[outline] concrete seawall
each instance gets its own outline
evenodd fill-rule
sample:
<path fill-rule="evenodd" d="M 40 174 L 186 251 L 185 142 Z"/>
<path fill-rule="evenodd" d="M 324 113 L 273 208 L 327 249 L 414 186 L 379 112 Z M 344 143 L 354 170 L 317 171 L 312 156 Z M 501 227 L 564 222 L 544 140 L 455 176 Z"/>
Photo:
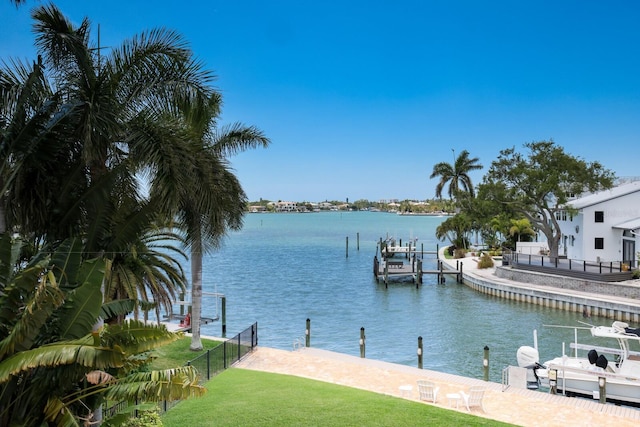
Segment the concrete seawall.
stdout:
<path fill-rule="evenodd" d="M 501 298 L 569 311 L 580 312 L 588 315 L 600 316 L 627 322 L 640 323 L 640 300 L 633 296 L 640 295 L 640 280 L 616 283 L 594 282 L 543 273 L 519 270 L 506 266 L 499 266 L 487 269 L 478 269 L 473 258 L 446 260 L 442 255 L 441 258 L 450 269 L 455 269 L 460 261 L 463 265 L 463 282 L 476 291 Z"/>

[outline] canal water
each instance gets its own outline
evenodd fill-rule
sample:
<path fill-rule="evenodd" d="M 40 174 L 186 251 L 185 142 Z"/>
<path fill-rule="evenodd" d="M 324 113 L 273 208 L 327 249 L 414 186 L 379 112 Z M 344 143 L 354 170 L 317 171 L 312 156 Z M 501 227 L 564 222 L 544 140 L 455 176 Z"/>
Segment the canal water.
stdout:
<path fill-rule="evenodd" d="M 310 319 L 310 341 L 312 347 L 359 356 L 361 327 L 365 333 L 365 357 L 417 367 L 418 337 L 423 339 L 423 368 L 482 379 L 484 346 L 489 348 L 489 375 L 491 381 L 500 381 L 502 369 L 508 365 L 516 365 L 516 350 L 521 345 L 533 345 L 535 329 L 542 362 L 561 354 L 565 342 L 567 353 L 574 338 L 574 329 L 554 328 L 545 325 L 583 326 L 580 321 L 608 324 L 611 320 L 594 318 L 583 319 L 581 315 L 480 294 L 449 277 L 444 284 L 438 284 L 435 276 L 425 276 L 423 285 L 417 289 L 413 282 L 378 284 L 373 275 L 373 261 L 379 238 L 414 239 L 427 251 L 435 251 L 438 244 L 447 245 L 435 239 L 435 229 L 446 217 L 408 216 L 379 212 L 322 212 L 318 213 L 247 214 L 241 231 L 230 233 L 219 250 L 204 257 L 203 286 L 205 292 L 217 292 L 225 295 L 227 336 L 233 336 L 254 322 L 258 323 L 259 346 L 291 350 L 296 342 L 304 342 L 306 319 Z M 220 305 L 215 298 L 204 297 L 203 316 L 210 317 L 220 314 Z M 202 335 L 221 336 L 221 323 L 217 321 L 202 327 Z M 436 267 L 435 255 L 425 255 L 424 270 Z M 588 334 L 580 330 L 579 342 L 588 342 Z"/>

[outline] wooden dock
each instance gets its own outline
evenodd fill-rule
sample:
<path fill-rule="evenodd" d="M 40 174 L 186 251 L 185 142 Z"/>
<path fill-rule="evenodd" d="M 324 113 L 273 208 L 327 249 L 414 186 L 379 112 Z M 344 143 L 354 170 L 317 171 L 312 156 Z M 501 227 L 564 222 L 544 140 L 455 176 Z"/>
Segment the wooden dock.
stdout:
<path fill-rule="evenodd" d="M 462 280 L 462 269 L 456 270 L 452 270 L 446 267 L 442 261 L 438 258 L 438 248 L 434 251 L 425 251 L 423 247 L 418 248 L 415 242 L 411 242 L 405 246 L 397 245 L 392 245 L 380 238 L 379 249 L 382 258 L 378 259 L 378 249 L 374 258 L 373 272 L 377 282 L 383 281 L 386 287 L 391 280 L 411 280 L 418 288 L 423 282 L 423 276 L 426 274 L 436 275 L 438 283 L 445 283 L 445 275 L 454 275 L 459 284 Z M 428 270 L 423 268 L 424 255 L 436 255 L 437 268 Z"/>

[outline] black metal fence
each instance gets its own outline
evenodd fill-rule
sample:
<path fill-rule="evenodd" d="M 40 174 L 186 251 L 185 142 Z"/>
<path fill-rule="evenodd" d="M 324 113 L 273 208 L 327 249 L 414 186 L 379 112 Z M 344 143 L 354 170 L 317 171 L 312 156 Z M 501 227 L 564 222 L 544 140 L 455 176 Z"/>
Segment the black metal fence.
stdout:
<path fill-rule="evenodd" d="M 202 376 L 202 381 L 206 381 L 229 367 L 255 348 L 258 342 L 257 327 L 257 323 L 255 323 L 232 338 L 225 341 L 220 345 L 210 350 L 187 363 L 187 365 L 195 367 Z"/>
<path fill-rule="evenodd" d="M 200 383 L 204 383 L 216 375 L 227 369 L 234 363 L 240 360 L 247 354 L 251 352 L 258 344 L 258 330 L 256 322 L 235 336 L 224 341 L 216 347 L 207 351 L 194 359 L 186 363 L 187 366 L 193 366 L 201 375 Z M 120 402 L 104 410 L 106 417 L 111 417 L 124 410 L 129 406 L 129 402 Z M 165 412 L 179 401 L 161 401 L 158 406 L 161 412 Z"/>
<path fill-rule="evenodd" d="M 541 255 L 525 254 L 513 252 L 509 253 L 503 251 L 503 265 L 511 265 L 516 268 L 529 270 L 549 272 L 553 274 L 584 278 L 587 279 L 609 281 L 618 281 L 629 280 L 632 276 L 632 271 L 636 268 L 637 264 L 635 260 L 619 261 L 590 261 L 569 259 L 560 257 L 551 257 L 547 255 Z"/>

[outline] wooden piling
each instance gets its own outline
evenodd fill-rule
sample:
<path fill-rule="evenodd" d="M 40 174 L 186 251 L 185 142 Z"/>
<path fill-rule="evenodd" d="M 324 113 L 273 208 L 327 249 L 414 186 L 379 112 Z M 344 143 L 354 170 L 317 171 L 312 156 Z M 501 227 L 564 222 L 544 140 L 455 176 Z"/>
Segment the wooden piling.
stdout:
<path fill-rule="evenodd" d="M 360 347 L 360 356 L 361 358 L 365 358 L 365 350 L 366 344 L 365 339 L 366 341 L 365 334 L 365 328 L 363 327 L 361 327 L 360 334 L 360 342 L 359 340 Z"/>
<path fill-rule="evenodd" d="M 359 232 L 357 232 L 357 251 L 359 251 Z"/>
<path fill-rule="evenodd" d="M 418 347 L 417 351 L 418 359 L 418 367 L 419 369 L 423 369 L 423 340 L 422 336 L 418 336 Z"/>
<path fill-rule="evenodd" d="M 484 380 L 488 382 L 489 380 L 489 347 L 485 345 L 484 350 L 483 366 L 484 374 Z"/>
<path fill-rule="evenodd" d="M 306 320 L 305 339 L 305 345 L 306 347 L 310 347 L 310 320 L 308 317 Z"/>
<path fill-rule="evenodd" d="M 222 337 L 226 337 L 226 297 L 222 296 L 224 297 L 221 297 L 221 313 L 222 333 Z"/>
<path fill-rule="evenodd" d="M 346 236 L 346 258 L 348 258 L 348 248 L 349 247 L 348 240 L 348 236 Z"/>
<path fill-rule="evenodd" d="M 604 377 L 599 377 L 598 381 L 599 389 L 599 403 L 604 404 L 606 404 L 606 378 Z"/>

